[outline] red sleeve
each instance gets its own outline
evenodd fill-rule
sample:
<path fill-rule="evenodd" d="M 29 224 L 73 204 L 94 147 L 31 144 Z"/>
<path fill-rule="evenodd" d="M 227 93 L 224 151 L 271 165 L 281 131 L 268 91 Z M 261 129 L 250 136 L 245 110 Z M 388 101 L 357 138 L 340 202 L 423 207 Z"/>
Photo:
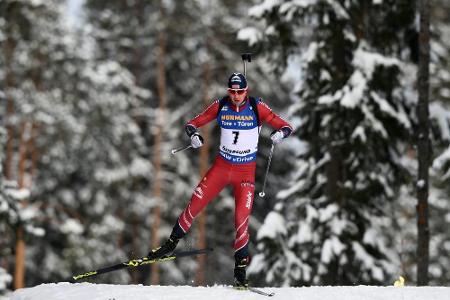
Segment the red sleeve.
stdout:
<path fill-rule="evenodd" d="M 207 107 L 204 111 L 188 122 L 186 125 L 192 125 L 196 128 L 202 127 L 203 126 L 216 118 L 217 116 L 219 105 L 219 100 L 215 100 L 212 104 Z"/>
<path fill-rule="evenodd" d="M 291 131 L 292 133 L 293 129 L 293 128 L 289 123 L 282 119 L 279 115 L 275 114 L 272 110 L 268 105 L 261 101 L 259 101 L 258 104 L 258 112 L 261 123 L 265 122 L 267 123 L 274 128 L 274 129 L 279 130 L 284 127 L 288 127 Z"/>

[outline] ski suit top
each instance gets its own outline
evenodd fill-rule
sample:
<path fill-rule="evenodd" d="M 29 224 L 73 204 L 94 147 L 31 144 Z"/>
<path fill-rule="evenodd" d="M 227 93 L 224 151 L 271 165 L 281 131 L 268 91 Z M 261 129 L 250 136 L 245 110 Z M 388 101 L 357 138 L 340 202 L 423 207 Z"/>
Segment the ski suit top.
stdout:
<path fill-rule="evenodd" d="M 228 162 L 234 164 L 243 164 L 255 162 L 258 146 L 259 134 L 263 122 L 267 123 L 277 130 L 282 130 L 287 133 L 285 137 L 290 134 L 293 130 L 292 126 L 275 113 L 258 97 L 256 101 L 260 124 L 257 124 L 256 116 L 248 98 L 243 105 L 238 107 L 229 100 L 226 101 L 220 112 L 218 112 L 220 100 L 216 100 L 200 114 L 188 122 L 185 126 L 201 127 L 214 119 L 216 119 L 221 129 L 221 134 L 219 151 L 219 155 Z"/>

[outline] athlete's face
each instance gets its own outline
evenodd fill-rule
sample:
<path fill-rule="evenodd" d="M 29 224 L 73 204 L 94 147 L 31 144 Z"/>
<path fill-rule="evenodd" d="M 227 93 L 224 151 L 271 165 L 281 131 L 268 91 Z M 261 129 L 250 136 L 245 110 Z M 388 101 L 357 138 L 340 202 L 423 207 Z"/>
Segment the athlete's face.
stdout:
<path fill-rule="evenodd" d="M 228 94 L 231 100 L 234 105 L 239 106 L 243 103 L 247 96 L 247 89 L 232 89 L 228 88 Z"/>

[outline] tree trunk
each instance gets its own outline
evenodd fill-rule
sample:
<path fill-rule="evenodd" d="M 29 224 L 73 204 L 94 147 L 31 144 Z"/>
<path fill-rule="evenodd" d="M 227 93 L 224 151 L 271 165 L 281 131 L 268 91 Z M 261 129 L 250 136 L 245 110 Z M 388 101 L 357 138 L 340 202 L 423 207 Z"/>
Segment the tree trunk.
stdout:
<path fill-rule="evenodd" d="M 6 149 L 5 166 L 4 175 L 7 180 L 11 180 L 12 178 L 12 174 L 11 169 L 13 157 L 14 137 L 14 128 L 12 124 L 11 125 L 11 120 L 14 114 L 14 109 L 13 100 L 9 97 L 7 95 L 7 111 L 5 123 L 7 124 L 6 129 L 7 127 L 7 140 Z"/>
<path fill-rule="evenodd" d="M 417 108 L 418 126 L 418 170 L 417 193 L 418 202 L 417 209 L 418 242 L 417 249 L 417 285 L 422 286 L 428 284 L 429 248 L 429 241 L 428 206 L 429 174 L 430 153 L 429 126 L 429 109 L 428 105 L 429 99 L 429 68 L 430 52 L 429 19 L 430 5 L 428 0 L 419 0 L 420 18 L 419 47 L 419 61 L 418 84 L 419 103 Z"/>
<path fill-rule="evenodd" d="M 14 288 L 19 289 L 25 287 L 25 252 L 26 246 L 25 244 L 23 227 L 19 226 L 16 231 L 16 246 L 15 261 L 14 284 Z M 29 123 L 23 122 L 21 125 L 20 134 L 21 138 L 19 150 L 19 176 L 18 180 L 19 188 L 25 188 L 26 159 L 27 147 L 27 138 L 29 134 L 27 131 Z M 22 202 L 22 206 L 26 206 L 26 202 Z"/>
<path fill-rule="evenodd" d="M 166 38 L 165 31 L 164 33 L 165 28 L 161 28 L 158 37 L 159 45 L 159 49 L 157 63 L 157 67 L 158 71 L 157 78 L 159 101 L 159 107 L 157 117 L 157 131 L 155 139 L 154 166 L 155 171 L 154 176 L 154 184 L 153 197 L 158 202 L 160 201 L 162 188 L 161 169 L 162 160 L 161 149 L 164 114 L 166 103 L 166 76 L 165 72 Z M 160 225 L 160 208 L 159 203 L 156 203 L 153 213 L 152 238 L 151 236 L 152 249 L 159 245 L 159 239 L 158 232 Z M 155 285 L 159 283 L 159 268 L 158 264 L 151 264 L 151 284 Z M 164 20 L 164 13 L 163 4 L 160 2 L 160 8 L 161 20 Z"/>
<path fill-rule="evenodd" d="M 34 121 L 31 130 L 31 135 L 28 146 L 30 155 L 31 155 L 31 163 L 29 172 L 30 180 L 28 184 L 28 188 L 30 189 L 32 188 L 32 184 L 36 175 L 37 166 L 39 155 L 38 148 L 37 150 L 36 143 L 36 139 L 39 133 L 39 125 L 35 122 Z"/>
<path fill-rule="evenodd" d="M 28 122 L 24 122 L 21 124 L 20 135 L 21 133 L 21 138 L 19 150 L 19 173 L 18 184 L 20 188 L 24 188 L 26 186 L 25 182 L 26 178 L 25 177 L 26 173 L 27 161 L 27 146 L 29 145 L 30 135 L 30 123 Z"/>
<path fill-rule="evenodd" d="M 7 180 L 12 180 L 12 163 L 14 142 L 14 128 L 11 120 L 14 114 L 14 104 L 12 98 L 8 95 L 8 91 L 6 91 L 7 107 L 5 122 L 7 130 L 7 140 L 6 149 L 5 166 L 4 175 Z M 6 90 L 14 86 L 13 72 L 11 68 L 12 54 L 15 47 L 13 42 L 11 39 L 7 39 L 5 46 L 5 60 L 6 65 L 5 72 L 5 86 Z"/>
<path fill-rule="evenodd" d="M 366 25 L 369 6 L 370 4 L 366 1 L 360 1 L 360 11 L 356 18 L 356 21 L 354 25 L 355 26 L 354 31 L 357 39 L 360 41 L 364 39 L 366 35 L 366 30 L 367 26 Z"/>
<path fill-rule="evenodd" d="M 330 124 L 329 127 L 330 134 L 328 138 L 327 145 L 328 151 L 330 156 L 330 160 L 327 164 L 326 171 L 327 180 L 326 187 L 326 194 L 331 203 L 336 203 L 340 208 L 345 200 L 342 196 L 342 190 L 341 185 L 343 181 L 343 175 L 345 171 L 343 168 L 343 157 L 345 156 L 341 140 L 338 135 L 334 134 L 334 133 L 339 131 L 336 124 Z M 332 41 L 332 59 L 334 67 L 334 78 L 332 84 L 332 89 L 336 91 L 341 89 L 343 85 L 347 82 L 349 74 L 349 67 L 346 59 L 346 55 L 345 51 L 346 47 L 345 39 L 343 33 L 344 24 L 333 14 L 330 21 L 336 24 L 336 26 Z M 339 276 L 341 265 L 337 260 L 329 264 L 329 269 L 324 279 L 327 284 L 331 283 L 336 284 L 342 284 L 341 280 Z"/>
<path fill-rule="evenodd" d="M 207 172 L 209 160 L 209 126 L 208 124 L 201 128 L 201 133 L 205 141 L 204 146 L 200 148 L 200 178 L 202 178 L 205 174 Z M 198 218 L 198 248 L 201 249 L 206 247 L 206 210 L 204 210 Z M 205 61 L 203 65 L 204 69 L 204 73 L 203 102 L 205 107 L 209 105 L 210 98 L 209 100 L 208 90 L 210 82 L 211 76 L 211 71 L 209 62 Z M 199 285 L 205 285 L 205 279 L 206 255 L 201 255 L 197 257 L 197 261 L 196 284 Z"/>
<path fill-rule="evenodd" d="M 23 227 L 19 227 L 16 231 L 16 250 L 15 261 L 14 284 L 14 289 L 18 289 L 26 287 L 25 286 L 25 244 Z"/>

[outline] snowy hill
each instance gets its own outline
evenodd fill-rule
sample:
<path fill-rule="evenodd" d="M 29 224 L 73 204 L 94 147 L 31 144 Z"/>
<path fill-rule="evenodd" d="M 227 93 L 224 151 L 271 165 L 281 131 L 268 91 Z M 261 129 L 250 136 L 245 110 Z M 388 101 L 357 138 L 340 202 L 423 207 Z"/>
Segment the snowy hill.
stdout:
<path fill-rule="evenodd" d="M 84 283 L 78 284 L 60 283 L 56 284 L 45 284 L 30 288 L 18 290 L 5 299 L 16 300 L 103 300 L 173 300 L 177 299 L 188 300 L 255 300 L 259 299 L 312 300 L 399 300 L 450 300 L 450 288 L 446 287 L 373 287 L 367 286 L 345 287 L 315 287 L 293 288 L 262 288 L 266 292 L 271 291 L 276 292 L 275 296 L 270 298 L 246 291 L 238 291 L 229 286 L 198 287 L 182 286 L 153 286 L 131 285 L 111 285 Z"/>

